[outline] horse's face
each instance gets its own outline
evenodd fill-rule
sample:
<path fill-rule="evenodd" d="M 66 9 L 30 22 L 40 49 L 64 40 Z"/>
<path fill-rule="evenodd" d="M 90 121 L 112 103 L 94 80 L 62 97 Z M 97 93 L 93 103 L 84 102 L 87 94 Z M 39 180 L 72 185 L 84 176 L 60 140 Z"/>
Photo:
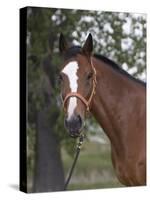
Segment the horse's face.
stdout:
<path fill-rule="evenodd" d="M 92 87 L 92 81 L 93 71 L 92 73 L 90 64 L 84 56 L 80 55 L 78 55 L 76 59 L 69 60 L 64 64 L 63 68 L 60 73 L 61 85 L 61 93 L 63 100 L 64 100 L 67 95 L 74 92 L 75 93 L 79 94 L 86 99 L 88 99 L 91 93 Z M 72 96 L 71 97 L 67 99 L 66 103 L 64 105 L 66 112 L 65 120 L 65 124 L 66 128 L 70 131 L 71 136 L 78 136 L 82 129 L 84 125 L 84 121 L 86 110 L 86 106 L 79 98 Z"/>
<path fill-rule="evenodd" d="M 73 94 L 73 93 L 81 95 L 84 99 L 88 100 L 92 90 L 92 81 L 93 73 L 90 62 L 89 55 L 90 54 L 85 53 L 85 49 L 84 50 L 78 47 L 71 47 L 73 48 L 68 48 L 67 53 L 68 55 L 71 54 L 71 56 L 66 57 L 62 66 L 62 70 L 60 72 L 61 90 L 61 94 L 63 101 L 64 101 L 68 94 Z M 65 119 L 65 126 L 68 130 L 71 136 L 74 137 L 78 137 L 84 126 L 84 121 L 86 110 L 86 106 L 82 100 L 76 96 L 71 96 L 65 101 L 64 108 L 66 112 Z M 60 41 L 60 47 L 62 42 L 64 45 L 64 41 L 61 41 L 63 39 L 61 37 Z M 78 50 L 76 48 L 81 51 L 74 54 L 73 55 L 73 51 L 77 51 Z"/>

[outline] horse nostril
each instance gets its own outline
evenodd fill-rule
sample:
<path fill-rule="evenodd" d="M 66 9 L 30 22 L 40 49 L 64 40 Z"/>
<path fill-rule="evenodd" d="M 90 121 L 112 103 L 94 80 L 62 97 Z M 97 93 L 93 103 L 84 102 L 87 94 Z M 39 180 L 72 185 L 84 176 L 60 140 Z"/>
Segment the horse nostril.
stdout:
<path fill-rule="evenodd" d="M 78 116 L 77 114 L 77 122 L 80 127 L 82 126 L 82 119 L 79 114 Z"/>
<path fill-rule="evenodd" d="M 65 125 L 66 128 L 69 129 L 70 132 L 79 132 L 82 127 L 82 119 L 80 115 L 75 115 L 73 116 L 69 119 L 66 118 L 64 121 Z"/>

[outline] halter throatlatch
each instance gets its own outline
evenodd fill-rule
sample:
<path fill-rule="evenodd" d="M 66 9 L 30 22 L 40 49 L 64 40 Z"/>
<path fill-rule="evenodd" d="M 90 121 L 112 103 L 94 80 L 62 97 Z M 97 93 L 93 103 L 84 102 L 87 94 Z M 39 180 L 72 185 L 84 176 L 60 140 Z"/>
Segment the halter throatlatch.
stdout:
<path fill-rule="evenodd" d="M 92 61 L 92 57 L 90 60 L 91 61 L 91 65 L 93 72 L 93 76 L 92 85 L 93 83 L 92 87 L 92 91 L 90 96 L 88 100 L 87 100 L 80 94 L 76 92 L 70 92 L 69 95 L 68 93 L 64 99 L 63 104 L 64 110 L 66 110 L 65 107 L 67 100 L 71 97 L 76 97 L 81 100 L 81 102 L 85 105 L 86 109 L 87 113 L 88 112 L 90 111 L 90 107 L 92 99 L 95 94 L 96 86 L 97 82 L 96 77 L 96 71 Z"/>

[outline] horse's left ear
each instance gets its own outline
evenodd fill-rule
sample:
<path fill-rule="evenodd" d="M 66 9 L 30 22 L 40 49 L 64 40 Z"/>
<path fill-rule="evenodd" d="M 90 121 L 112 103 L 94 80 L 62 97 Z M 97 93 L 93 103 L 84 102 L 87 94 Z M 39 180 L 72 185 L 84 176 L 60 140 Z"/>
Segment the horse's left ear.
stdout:
<path fill-rule="evenodd" d="M 93 49 L 93 41 L 91 33 L 90 32 L 86 40 L 84 46 L 83 44 L 82 50 L 85 54 L 90 55 L 92 53 Z"/>

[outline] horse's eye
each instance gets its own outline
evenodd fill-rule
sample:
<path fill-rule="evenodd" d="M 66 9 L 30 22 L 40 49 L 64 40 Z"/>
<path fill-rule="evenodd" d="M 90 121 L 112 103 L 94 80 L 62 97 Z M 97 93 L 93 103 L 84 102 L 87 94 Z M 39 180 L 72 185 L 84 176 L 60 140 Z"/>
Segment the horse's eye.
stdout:
<path fill-rule="evenodd" d="M 87 77 L 87 80 L 91 79 L 93 75 L 93 72 L 90 72 Z"/>

